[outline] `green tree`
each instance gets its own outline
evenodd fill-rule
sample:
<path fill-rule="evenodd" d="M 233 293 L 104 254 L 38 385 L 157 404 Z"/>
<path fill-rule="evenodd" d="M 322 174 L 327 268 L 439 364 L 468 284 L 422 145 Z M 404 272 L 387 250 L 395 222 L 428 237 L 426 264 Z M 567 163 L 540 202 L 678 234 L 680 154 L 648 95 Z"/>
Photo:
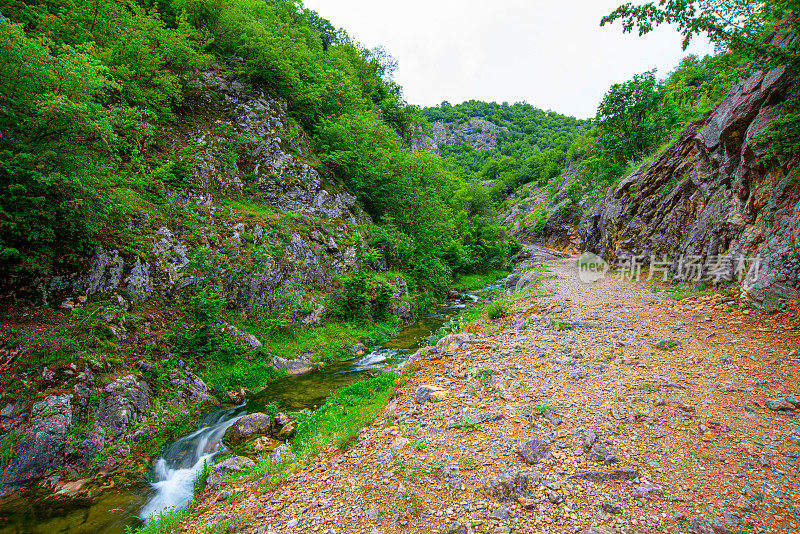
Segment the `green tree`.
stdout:
<path fill-rule="evenodd" d="M 661 0 L 642 5 L 624 4 L 602 19 L 600 26 L 620 20 L 624 32 L 632 32 L 635 28 L 640 35 L 647 34 L 660 24 L 673 24 L 683 37 L 683 48 L 687 47 L 693 37 L 705 34 L 715 45 L 747 60 L 747 68 L 769 69 L 779 67 L 786 67 L 794 81 L 793 87 L 786 101 L 779 106 L 780 116 L 772 122 L 761 139 L 772 142 L 764 161 L 788 160 L 800 155 L 800 87 L 800 42 L 795 38 L 800 32 L 800 4 L 795 0 Z M 777 33 L 778 39 L 769 38 L 772 33 Z"/>
<path fill-rule="evenodd" d="M 104 107 L 99 101 L 120 87 L 111 78 L 107 67 L 94 57 L 92 43 L 76 47 L 65 45 L 57 46 L 48 37 L 27 38 L 22 26 L 0 15 L 0 114 L 0 256 L 4 265 L 12 270 L 29 269 L 49 270 L 55 258 L 64 255 L 74 258 L 90 248 L 93 234 L 101 227 L 113 206 L 107 195 L 107 169 L 101 157 L 109 152 L 135 142 L 136 138 L 148 132 L 141 112 L 124 106 Z"/>
<path fill-rule="evenodd" d="M 655 77 L 655 71 L 649 71 L 640 75 L 636 75 L 627 82 L 612 85 L 602 100 L 598 108 L 596 120 L 600 136 L 600 149 L 611 163 L 619 167 L 648 153 L 671 129 L 677 123 L 677 117 L 669 106 L 665 104 L 665 93 Z"/>

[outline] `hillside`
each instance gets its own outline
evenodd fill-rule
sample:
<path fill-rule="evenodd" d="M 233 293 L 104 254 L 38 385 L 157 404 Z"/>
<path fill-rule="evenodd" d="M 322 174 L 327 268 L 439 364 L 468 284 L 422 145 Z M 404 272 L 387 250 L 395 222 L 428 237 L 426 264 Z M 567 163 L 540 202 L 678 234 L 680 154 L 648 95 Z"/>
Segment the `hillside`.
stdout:
<path fill-rule="evenodd" d="M 340 365 L 391 337 L 417 317 L 426 317 L 459 278 L 491 281 L 518 247 L 497 222 L 497 213 L 476 187 L 457 178 L 438 156 L 406 148 L 418 115 L 402 99 L 383 59 L 296 2 L 251 3 L 245 0 L 209 5 L 164 2 L 148 7 L 125 0 L 77 2 L 67 11 L 58 5 L 11 1 L 0 4 L 3 62 L 0 66 L 0 151 L 5 157 L 0 178 L 0 350 L 3 373 L 0 408 L 0 499 L 83 501 L 111 480 L 135 480 L 164 445 L 192 429 L 201 414 L 229 403 L 241 404 L 292 373 Z"/>
<path fill-rule="evenodd" d="M 478 180 L 491 189 L 493 197 L 500 199 L 520 185 L 538 178 L 540 174 L 557 175 L 560 171 L 566 150 L 571 146 L 578 132 L 586 126 L 587 122 L 550 111 L 544 111 L 526 103 L 504 104 L 489 103 L 471 100 L 455 106 L 445 102 L 436 107 L 424 108 L 419 113 L 430 124 L 430 134 L 422 144 L 431 148 L 435 146 L 461 177 L 468 180 Z"/>
<path fill-rule="evenodd" d="M 718 46 L 716 55 L 686 57 L 663 78 L 648 70 L 609 87 L 592 120 L 580 120 L 529 105 L 470 101 L 421 109 L 407 103 L 392 75 L 397 63 L 382 47 L 369 50 L 298 0 L 0 0 L 0 425 L 0 534 L 61 532 L 127 534 L 291 532 L 578 532 L 582 534 L 792 532 L 798 527 L 796 463 L 800 433 L 791 419 L 800 407 L 795 379 L 800 281 L 800 14 L 791 3 L 769 0 L 757 8 L 698 2 L 622 6 L 602 20 L 647 33 L 660 23 L 671 22 L 687 40 L 704 33 Z"/>

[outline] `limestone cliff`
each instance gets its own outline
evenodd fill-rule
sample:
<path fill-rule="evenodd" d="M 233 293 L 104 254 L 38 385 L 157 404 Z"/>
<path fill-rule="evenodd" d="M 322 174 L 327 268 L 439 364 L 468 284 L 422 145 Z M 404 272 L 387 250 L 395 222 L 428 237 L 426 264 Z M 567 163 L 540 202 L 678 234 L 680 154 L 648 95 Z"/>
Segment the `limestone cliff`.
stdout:
<path fill-rule="evenodd" d="M 431 126 L 430 136 L 418 136 L 412 146 L 417 149 L 424 149 L 436 152 L 439 145 L 458 146 L 469 146 L 479 151 L 495 150 L 498 146 L 498 137 L 509 133 L 509 129 L 503 126 L 499 126 L 487 120 L 477 117 L 473 117 L 464 122 L 434 122 Z"/>
<path fill-rule="evenodd" d="M 758 160 L 766 148 L 755 140 L 776 114 L 775 105 L 785 99 L 791 83 L 788 74 L 782 68 L 766 72 L 757 72 L 734 86 L 725 99 L 709 116 L 694 123 L 657 159 L 626 176 L 584 215 L 580 228 L 582 249 L 593 252 L 612 262 L 631 256 L 667 258 L 677 280 L 695 280 L 697 273 L 681 268 L 681 257 L 705 266 L 705 274 L 713 270 L 713 281 L 720 283 L 734 282 L 743 258 L 753 258 L 746 265 L 741 287 L 743 293 L 760 305 L 771 307 L 786 299 L 797 299 L 800 286 L 800 185 L 800 174 L 795 161 L 767 167 Z"/>

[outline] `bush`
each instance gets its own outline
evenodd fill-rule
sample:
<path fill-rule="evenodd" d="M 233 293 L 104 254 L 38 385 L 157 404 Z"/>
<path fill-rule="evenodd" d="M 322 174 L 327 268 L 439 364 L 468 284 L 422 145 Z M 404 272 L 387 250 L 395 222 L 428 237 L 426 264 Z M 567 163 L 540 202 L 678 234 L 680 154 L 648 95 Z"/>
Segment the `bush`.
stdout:
<path fill-rule="evenodd" d="M 489 304 L 486 308 L 486 312 L 489 318 L 493 319 L 497 319 L 506 315 L 507 311 L 507 307 L 505 301 L 501 300 L 496 300 Z"/>

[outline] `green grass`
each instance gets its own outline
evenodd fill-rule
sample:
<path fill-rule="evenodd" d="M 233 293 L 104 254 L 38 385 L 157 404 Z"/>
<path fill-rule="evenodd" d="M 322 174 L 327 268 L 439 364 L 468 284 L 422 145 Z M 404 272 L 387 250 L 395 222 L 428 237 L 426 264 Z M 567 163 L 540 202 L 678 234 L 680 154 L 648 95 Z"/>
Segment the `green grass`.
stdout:
<path fill-rule="evenodd" d="M 509 275 L 509 271 L 499 270 L 494 270 L 481 274 L 471 274 L 459 275 L 451 287 L 459 292 L 472 291 L 483 288 L 491 284 L 501 278 L 505 278 Z"/>
<path fill-rule="evenodd" d="M 263 362 L 252 363 L 242 359 L 232 365 L 221 363 L 209 366 L 201 375 L 204 381 L 218 398 L 225 399 L 228 391 L 244 388 L 251 390 L 265 386 L 286 376 L 287 371 L 277 369 L 273 366 Z"/>
<path fill-rule="evenodd" d="M 189 508 L 179 509 L 180 510 L 171 509 L 159 512 L 158 516 L 150 519 L 147 523 L 137 528 L 126 527 L 126 534 L 170 534 L 178 528 L 181 522 L 189 516 Z"/>
<path fill-rule="evenodd" d="M 482 463 L 476 459 L 468 456 L 463 456 L 459 458 L 458 463 L 459 468 L 463 470 L 475 470 L 481 467 Z"/>
<path fill-rule="evenodd" d="M 493 319 L 497 319 L 502 317 L 506 315 L 507 311 L 507 305 L 505 301 L 500 299 L 495 300 L 486 307 L 486 313 L 489 318 Z"/>
<path fill-rule="evenodd" d="M 252 218 L 266 219 L 276 217 L 275 212 L 263 203 L 241 199 L 235 199 L 221 198 L 216 201 L 220 205 L 239 212 Z"/>
<path fill-rule="evenodd" d="M 19 440 L 24 436 L 24 432 L 12 432 L 5 436 L 0 442 L 0 468 L 3 468 L 11 462 L 15 455 L 14 447 Z"/>
<path fill-rule="evenodd" d="M 460 429 L 466 432 L 470 432 L 476 430 L 484 430 L 479 424 L 485 421 L 487 417 L 472 418 L 466 415 L 463 415 L 461 420 L 452 423 L 446 426 L 449 429 Z"/>
<path fill-rule="evenodd" d="M 635 387 L 640 390 L 650 392 L 650 393 L 660 391 L 661 387 L 659 384 L 655 384 L 650 382 L 639 382 Z"/>
<path fill-rule="evenodd" d="M 319 361 L 334 361 L 351 357 L 351 348 L 358 343 L 363 343 L 368 346 L 373 346 L 396 336 L 399 329 L 397 322 L 391 321 L 376 324 L 368 323 L 359 324 L 346 322 L 331 322 L 317 327 L 297 328 L 285 333 L 277 334 L 269 332 L 266 325 L 258 319 L 254 319 L 237 326 L 256 336 L 264 344 L 264 350 L 275 356 L 291 359 L 310 352 Z"/>
<path fill-rule="evenodd" d="M 394 390 L 395 374 L 382 373 L 376 377 L 352 384 L 330 395 L 323 406 L 308 416 L 300 418 L 293 446 L 295 454 L 313 454 L 333 442 L 343 449 L 353 443 L 358 437 L 360 430 L 375 419 L 383 410 Z"/>
<path fill-rule="evenodd" d="M 673 351 L 677 349 L 679 345 L 679 343 L 673 340 L 664 339 L 660 341 L 655 344 L 655 347 L 661 350 L 668 351 Z"/>

